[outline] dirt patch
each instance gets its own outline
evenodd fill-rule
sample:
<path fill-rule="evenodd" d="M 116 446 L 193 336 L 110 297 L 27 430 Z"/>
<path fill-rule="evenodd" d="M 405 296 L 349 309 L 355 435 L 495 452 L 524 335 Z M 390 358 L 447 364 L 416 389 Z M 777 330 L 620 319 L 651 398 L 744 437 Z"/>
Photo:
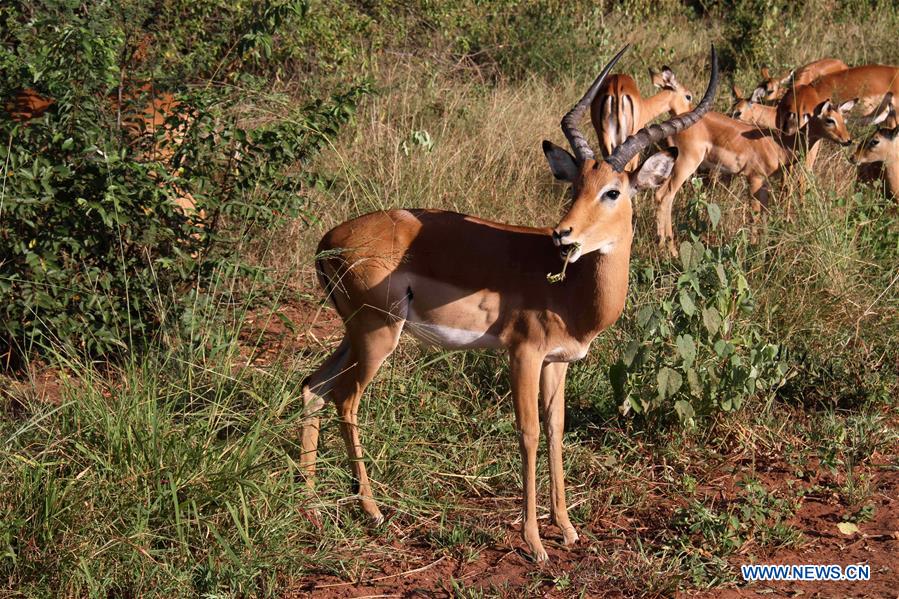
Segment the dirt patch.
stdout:
<path fill-rule="evenodd" d="M 655 534 L 644 525 L 647 520 L 656 520 L 661 527 L 667 519 L 671 506 L 656 505 L 657 514 L 649 514 L 637 521 L 623 522 L 624 536 L 612 535 L 602 521 L 583 527 L 580 543 L 570 549 L 560 546 L 561 536 L 557 528 L 544 524 L 541 531 L 551 562 L 541 567 L 528 559 L 517 533 L 517 526 L 507 522 L 504 543 L 478 551 L 473 559 L 437 552 L 423 544 L 394 542 L 388 551 L 378 551 L 377 574 L 369 572 L 354 579 L 323 572 L 298 581 L 287 597 L 357 598 L 362 597 L 455 597 L 483 591 L 487 596 L 598 597 L 607 598 L 645 596 L 645 589 L 635 588 L 634 581 L 620 574 L 632 556 L 626 538 Z M 870 564 L 871 580 L 864 582 L 776 582 L 734 583 L 714 590 L 679 592 L 678 597 L 722 598 L 741 597 L 899 597 L 899 472 L 887 464 L 868 469 L 875 489 L 873 500 L 876 508 L 872 520 L 858 524 L 861 532 L 846 536 L 836 528 L 847 512 L 837 495 L 808 493 L 790 524 L 802 532 L 805 541 L 797 548 L 765 554 L 754 563 L 777 564 Z M 765 485 L 774 490 L 798 483 L 785 470 L 774 468 L 765 475 Z M 736 490 L 731 476 L 719 478 L 702 493 L 713 493 L 726 502 Z M 748 556 L 736 554 L 728 560 L 738 578 L 740 565 L 751 562 Z M 506 498 L 501 513 L 514 508 L 518 498 Z"/>
<path fill-rule="evenodd" d="M 801 548 L 776 552 L 755 563 L 776 564 L 808 564 L 831 565 L 869 564 L 871 580 L 862 582 L 752 582 L 740 588 L 714 590 L 683 595 L 692 597 L 717 598 L 756 597 L 767 594 L 777 597 L 899 597 L 899 474 L 891 464 L 873 468 L 872 477 L 876 490 L 873 496 L 875 511 L 872 520 L 858 524 L 860 532 L 849 535 L 842 534 L 836 526 L 845 519 L 846 509 L 833 494 L 807 495 L 792 524 L 802 531 L 807 541 Z M 750 560 L 731 560 L 735 567 Z"/>
<path fill-rule="evenodd" d="M 300 353 L 315 353 L 334 348 L 342 336 L 344 329 L 343 323 L 336 311 L 329 305 L 306 299 L 298 299 L 282 303 L 275 308 L 262 308 L 251 312 L 245 319 L 239 336 L 242 357 L 249 364 L 255 366 L 270 365 Z"/>

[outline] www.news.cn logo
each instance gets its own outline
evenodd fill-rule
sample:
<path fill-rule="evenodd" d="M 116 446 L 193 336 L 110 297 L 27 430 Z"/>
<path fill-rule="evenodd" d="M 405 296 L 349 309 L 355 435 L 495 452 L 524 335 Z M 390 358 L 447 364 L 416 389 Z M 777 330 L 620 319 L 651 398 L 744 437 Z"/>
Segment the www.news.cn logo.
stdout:
<path fill-rule="evenodd" d="M 744 580 L 749 581 L 865 581 L 870 580 L 870 565 L 865 564 L 849 565 L 843 567 L 839 565 L 814 565 L 810 564 L 798 565 L 741 565 L 741 572 Z"/>

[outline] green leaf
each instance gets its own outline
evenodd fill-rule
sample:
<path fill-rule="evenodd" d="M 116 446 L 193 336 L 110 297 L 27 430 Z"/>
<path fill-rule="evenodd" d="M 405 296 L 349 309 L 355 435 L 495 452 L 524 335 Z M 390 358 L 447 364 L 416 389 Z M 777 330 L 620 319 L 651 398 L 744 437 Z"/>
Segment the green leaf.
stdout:
<path fill-rule="evenodd" d="M 625 395 L 627 379 L 627 369 L 624 363 L 619 360 L 609 368 L 609 378 L 616 400 L 621 400 Z"/>
<path fill-rule="evenodd" d="M 686 371 L 687 379 L 692 395 L 697 397 L 701 397 L 703 389 L 703 386 L 697 373 L 693 368 L 688 368 Z"/>
<path fill-rule="evenodd" d="M 680 245 L 680 257 L 682 266 L 685 271 L 690 269 L 692 258 L 693 247 L 692 243 L 687 241 L 683 241 Z"/>
<path fill-rule="evenodd" d="M 680 304 L 682 309 L 687 316 L 693 316 L 696 312 L 696 307 L 692 297 L 686 289 L 681 289 L 679 296 Z"/>
<path fill-rule="evenodd" d="M 725 271 L 723 265 L 717 264 L 715 267 L 715 271 L 722 286 L 728 286 L 729 282 Z"/>
<path fill-rule="evenodd" d="M 711 225 L 712 229 L 715 229 L 719 223 L 721 218 L 721 211 L 719 206 L 715 203 L 706 203 L 706 208 Z"/>
<path fill-rule="evenodd" d="M 637 355 L 640 349 L 640 343 L 634 340 L 632 340 L 628 345 L 622 357 L 623 364 L 628 367 L 632 366 Z"/>
<path fill-rule="evenodd" d="M 652 306 L 648 305 L 640 309 L 637 314 L 637 323 L 641 328 L 646 326 L 653 314 L 654 310 Z"/>
<path fill-rule="evenodd" d="M 838 531 L 844 535 L 850 535 L 855 534 L 861 532 L 858 526 L 851 522 L 841 522 L 837 524 Z"/>
<path fill-rule="evenodd" d="M 695 359 L 696 353 L 696 348 L 693 337 L 688 334 L 680 335 L 676 338 L 676 344 L 679 354 L 683 361 L 685 367 L 690 367 Z"/>
<path fill-rule="evenodd" d="M 713 307 L 702 309 L 702 315 L 704 326 L 710 335 L 715 335 L 720 329 L 722 322 L 719 312 Z"/>
<path fill-rule="evenodd" d="M 682 377 L 680 373 L 675 370 L 668 367 L 663 367 L 657 375 L 657 381 L 658 395 L 660 399 L 665 399 L 674 395 L 680 388 L 682 384 Z"/>
<path fill-rule="evenodd" d="M 695 412 L 692 406 L 689 401 L 683 400 L 679 400 L 675 402 L 674 407 L 676 412 L 679 416 L 682 421 L 687 421 L 691 419 L 695 416 Z"/>

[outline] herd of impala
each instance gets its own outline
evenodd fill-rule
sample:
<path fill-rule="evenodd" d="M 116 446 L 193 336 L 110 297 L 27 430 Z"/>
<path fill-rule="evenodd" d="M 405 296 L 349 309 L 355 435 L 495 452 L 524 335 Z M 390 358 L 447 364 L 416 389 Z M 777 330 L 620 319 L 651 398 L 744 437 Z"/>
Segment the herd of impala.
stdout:
<path fill-rule="evenodd" d="M 554 178 L 571 183 L 573 202 L 555 228 L 536 228 L 500 223 L 442 210 L 400 209 L 373 212 L 342 223 L 325 234 L 318 247 L 316 268 L 322 288 L 345 324 L 345 336 L 337 348 L 303 383 L 305 414 L 301 435 L 301 469 L 313 485 L 321 410 L 328 401 L 335 403 L 361 509 L 376 523 L 383 521 L 367 474 L 358 425 L 359 398 L 406 331 L 425 344 L 451 349 L 495 348 L 509 352 L 511 389 L 522 463 L 523 504 L 522 537 L 536 562 L 549 559 L 539 534 L 536 498 L 536 457 L 541 419 L 547 442 L 550 479 L 550 516 L 567 546 L 579 539 L 567 513 L 562 453 L 565 379 L 569 363 L 585 356 L 595 336 L 616 321 L 625 306 L 633 228 L 633 196 L 641 189 L 656 188 L 658 241 L 675 253 L 671 219 L 673 199 L 685 181 L 701 167 L 747 177 L 756 214 L 767 209 L 770 177 L 790 168 L 805 153 L 810 166 L 822 139 L 846 146 L 852 142 L 844 118 L 857 109 L 870 124 L 891 121 L 857 149 L 854 162 L 883 161 L 894 195 L 899 189 L 895 170 L 899 68 L 873 65 L 850 68 L 840 60 L 826 59 L 801 67 L 783 78 L 766 77 L 747 99 L 739 97 L 730 116 L 710 111 L 719 79 L 715 49 L 711 50 L 709 83 L 701 101 L 693 108 L 693 97 L 667 66 L 651 77 L 659 92 L 644 99 L 631 76 L 609 73 L 627 48 L 613 58 L 560 124 L 572 152 L 545 140 L 542 149 Z M 579 125 L 589 107 L 602 157 L 597 159 Z M 641 153 L 659 143 L 665 148 L 641 160 Z M 660 124 L 647 125 L 664 112 L 670 116 Z M 561 266 L 566 277 L 547 277 Z"/>

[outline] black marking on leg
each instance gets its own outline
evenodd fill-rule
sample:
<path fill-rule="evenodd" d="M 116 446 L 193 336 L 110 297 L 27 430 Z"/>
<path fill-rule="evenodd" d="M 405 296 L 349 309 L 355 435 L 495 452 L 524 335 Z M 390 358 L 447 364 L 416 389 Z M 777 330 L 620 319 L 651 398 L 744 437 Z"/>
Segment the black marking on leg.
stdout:
<path fill-rule="evenodd" d="M 354 477 L 352 480 L 351 487 L 351 494 L 354 495 L 358 495 L 360 492 L 360 484 L 358 480 Z"/>
<path fill-rule="evenodd" d="M 410 285 L 408 288 L 407 286 L 407 290 L 406 294 L 408 302 L 412 301 L 414 297 L 412 290 Z"/>

